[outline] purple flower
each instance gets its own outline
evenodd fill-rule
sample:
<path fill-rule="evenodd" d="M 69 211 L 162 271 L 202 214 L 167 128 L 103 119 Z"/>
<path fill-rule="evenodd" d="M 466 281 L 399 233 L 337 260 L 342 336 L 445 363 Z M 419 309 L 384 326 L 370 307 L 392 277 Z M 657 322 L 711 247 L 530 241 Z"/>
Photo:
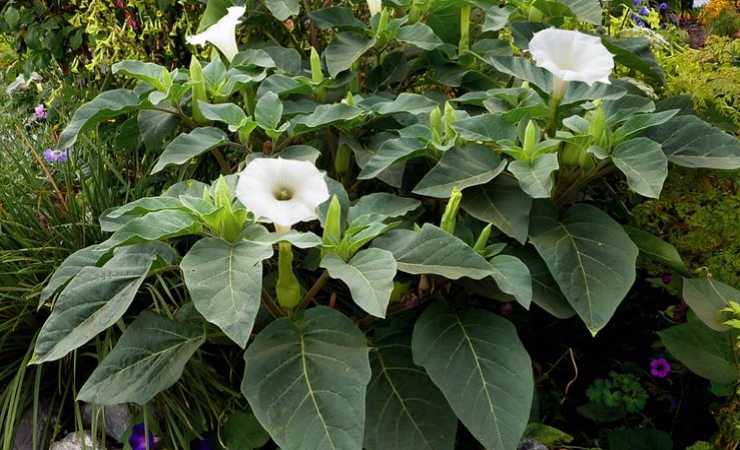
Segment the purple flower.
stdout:
<path fill-rule="evenodd" d="M 658 10 L 662 12 L 667 10 L 668 8 L 668 4 L 665 2 L 659 3 Z"/>
<path fill-rule="evenodd" d="M 50 163 L 56 163 L 58 162 L 63 163 L 67 161 L 69 156 L 67 150 L 58 150 L 47 148 L 43 154 L 45 160 Z"/>
<path fill-rule="evenodd" d="M 638 27 L 645 27 L 645 23 L 639 16 L 635 15 L 633 15 L 633 19 Z"/>
<path fill-rule="evenodd" d="M 671 284 L 672 280 L 672 274 L 668 273 L 666 273 L 662 275 L 661 280 L 663 283 L 663 284 L 667 285 Z"/>
<path fill-rule="evenodd" d="M 639 14 L 643 16 L 647 16 L 648 15 L 650 11 L 648 8 L 643 6 L 639 11 Z"/>
<path fill-rule="evenodd" d="M 43 120 L 47 118 L 48 114 L 48 112 L 43 103 L 39 103 L 34 109 L 34 116 L 36 120 Z"/>
<path fill-rule="evenodd" d="M 144 423 L 140 423 L 135 425 L 132 429 L 131 435 L 129 437 L 129 443 L 132 449 L 133 450 L 147 450 L 147 439 L 145 433 L 145 427 Z M 154 434 L 150 431 L 148 434 L 148 449 L 154 449 L 157 443 L 157 440 Z"/>
<path fill-rule="evenodd" d="M 633 0 L 632 2 L 635 7 L 636 5 L 636 7 L 641 5 L 642 1 L 643 0 Z"/>
<path fill-rule="evenodd" d="M 658 378 L 665 378 L 670 374 L 671 370 L 671 366 L 667 359 L 663 357 L 658 357 L 660 358 L 655 358 L 650 361 L 650 372 L 653 377 Z"/>

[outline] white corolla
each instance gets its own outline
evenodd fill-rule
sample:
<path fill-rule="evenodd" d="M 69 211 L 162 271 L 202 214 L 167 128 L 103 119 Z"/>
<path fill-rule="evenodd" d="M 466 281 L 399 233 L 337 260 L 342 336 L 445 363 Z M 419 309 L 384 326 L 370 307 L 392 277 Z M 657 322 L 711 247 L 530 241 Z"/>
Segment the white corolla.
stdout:
<path fill-rule="evenodd" d="M 382 0 L 367 0 L 367 4 L 370 12 L 371 17 L 381 12 L 382 10 Z"/>
<path fill-rule="evenodd" d="M 578 81 L 586 83 L 590 86 L 597 82 L 610 84 L 609 77 L 614 68 L 614 57 L 603 44 L 599 37 L 591 36 L 577 31 L 563 30 L 550 28 L 535 33 L 529 44 L 529 51 L 532 55 L 537 66 L 544 68 L 553 75 L 553 94 L 562 93 L 568 81 Z"/>
<path fill-rule="evenodd" d="M 227 14 L 220 19 L 214 24 L 201 33 L 187 37 L 187 42 L 192 45 L 198 45 L 202 46 L 210 43 L 218 48 L 218 49 L 230 62 L 238 52 L 238 48 L 236 38 L 236 28 L 245 12 L 246 7 L 237 6 L 227 8 Z"/>
<path fill-rule="evenodd" d="M 330 198 L 328 187 L 324 177 L 311 162 L 283 159 L 259 158 L 250 162 L 239 176 L 236 192 L 237 197 L 247 209 L 251 211 L 259 218 L 266 219 L 282 229 L 289 228 L 296 223 L 318 219 L 317 207 Z"/>

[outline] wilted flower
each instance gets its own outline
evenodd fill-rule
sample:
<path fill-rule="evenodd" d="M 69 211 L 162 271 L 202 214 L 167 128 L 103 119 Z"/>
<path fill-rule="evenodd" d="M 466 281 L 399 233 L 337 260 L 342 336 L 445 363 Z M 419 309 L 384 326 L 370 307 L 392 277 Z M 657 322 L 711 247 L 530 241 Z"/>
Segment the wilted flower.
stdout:
<path fill-rule="evenodd" d="M 299 222 L 313 220 L 318 218 L 316 211 L 319 205 L 329 199 L 328 187 L 323 176 L 311 162 L 285 159 L 258 158 L 249 163 L 240 175 L 236 190 L 236 195 L 243 205 L 257 216 L 269 220 L 277 226 L 288 228 Z"/>
<path fill-rule="evenodd" d="M 671 366 L 667 359 L 663 357 L 658 357 L 660 358 L 655 358 L 650 361 L 650 372 L 653 377 L 660 378 L 665 378 L 670 374 L 671 370 Z"/>
<path fill-rule="evenodd" d="M 145 432 L 145 427 L 144 423 L 140 423 L 135 425 L 132 429 L 131 435 L 129 437 L 129 443 L 132 449 L 133 450 L 147 450 L 147 439 L 148 441 L 148 449 L 154 449 L 157 443 L 157 439 L 153 433 L 151 432 L 148 433 L 148 438 Z"/>
<path fill-rule="evenodd" d="M 371 17 L 375 15 L 380 13 L 382 10 L 382 0 L 367 0 L 367 4 L 370 12 Z"/>
<path fill-rule="evenodd" d="M 577 31 L 563 30 L 550 28 L 535 33 L 529 44 L 529 50 L 537 65 L 551 72 L 554 78 L 553 83 L 553 96 L 562 95 L 565 88 L 565 83 L 569 81 L 580 81 L 591 85 L 597 82 L 610 83 L 609 77 L 614 67 L 613 55 L 609 52 L 598 37 L 592 36 Z"/>
<path fill-rule="evenodd" d="M 42 120 L 46 119 L 48 115 L 48 111 L 46 109 L 44 104 L 40 102 L 34 109 L 34 116 L 36 120 Z"/>
<path fill-rule="evenodd" d="M 46 161 L 50 163 L 58 163 L 58 162 L 62 163 L 67 161 L 69 156 L 67 150 L 57 150 L 48 148 L 43 152 L 43 156 Z"/>
<path fill-rule="evenodd" d="M 187 37 L 187 42 L 193 45 L 204 45 L 208 42 L 216 46 L 230 62 L 238 52 L 238 48 L 236 38 L 236 28 L 245 12 L 247 8 L 234 6 L 227 9 L 227 14 L 207 29 L 199 34 Z"/>

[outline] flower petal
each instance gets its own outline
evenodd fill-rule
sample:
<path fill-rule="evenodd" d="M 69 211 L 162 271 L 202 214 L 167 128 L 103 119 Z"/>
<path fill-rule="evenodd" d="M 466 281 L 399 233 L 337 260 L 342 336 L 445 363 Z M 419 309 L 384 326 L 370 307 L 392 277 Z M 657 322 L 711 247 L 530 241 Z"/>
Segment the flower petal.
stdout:
<path fill-rule="evenodd" d="M 187 36 L 186 41 L 192 45 L 204 45 L 208 42 L 216 46 L 230 62 L 238 52 L 238 46 L 236 40 L 236 28 L 245 12 L 247 8 L 239 6 L 232 6 L 227 9 L 227 14 L 220 19 L 214 24 L 201 33 L 191 36 Z"/>
<path fill-rule="evenodd" d="M 529 44 L 529 50 L 538 66 L 547 70 L 558 79 L 566 81 L 580 81 L 591 85 L 596 82 L 609 83 L 609 77 L 614 67 L 613 55 L 609 52 L 598 37 L 592 36 L 577 31 L 563 30 L 550 28 L 535 33 Z"/>

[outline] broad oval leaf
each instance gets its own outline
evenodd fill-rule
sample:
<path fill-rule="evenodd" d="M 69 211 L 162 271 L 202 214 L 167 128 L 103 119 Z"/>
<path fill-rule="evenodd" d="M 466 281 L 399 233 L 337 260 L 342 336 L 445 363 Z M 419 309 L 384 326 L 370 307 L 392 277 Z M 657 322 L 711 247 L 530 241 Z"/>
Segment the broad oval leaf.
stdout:
<path fill-rule="evenodd" d="M 713 330 L 705 325 L 698 319 L 689 317 L 688 323 L 676 326 L 657 332 L 661 340 L 669 352 L 692 371 L 702 377 L 717 383 L 729 384 L 737 381 L 740 373 L 740 369 L 733 354 L 735 345 L 732 333 L 724 333 Z"/>
<path fill-rule="evenodd" d="M 732 169 L 740 169 L 740 140 L 732 136 L 692 115 L 685 115 L 675 117 L 660 127 L 653 128 L 646 134 L 649 138 L 662 144 L 662 148 L 670 162 L 685 167 L 719 169 L 727 170 Z"/>
<path fill-rule="evenodd" d="M 125 60 L 114 63 L 111 68 L 114 75 L 121 73 L 137 80 L 142 81 L 150 85 L 157 90 L 164 92 L 169 88 L 168 83 L 169 74 L 165 68 L 157 64 L 132 60 Z"/>
<path fill-rule="evenodd" d="M 322 260 L 320 266 L 326 269 L 331 277 L 342 280 L 349 288 L 353 299 L 363 310 L 374 316 L 384 318 L 393 288 L 393 280 L 396 274 L 396 262 L 391 252 L 377 248 L 361 250 L 347 262 L 343 261 L 340 257 L 330 254 L 325 256 Z"/>
<path fill-rule="evenodd" d="M 241 388 L 255 415 L 282 450 L 300 450 L 308 448 L 335 450 L 362 450 L 365 416 L 366 387 L 371 377 L 366 339 L 362 332 L 343 314 L 327 307 L 319 306 L 305 311 L 293 320 L 285 318 L 274 321 L 259 333 L 245 353 L 245 373 Z"/>
<path fill-rule="evenodd" d="M 133 90 L 125 89 L 116 89 L 103 92 L 89 102 L 86 103 L 76 110 L 67 126 L 62 132 L 59 139 L 59 148 L 66 148 L 72 147 L 75 143 L 79 134 L 95 126 L 101 122 L 130 112 L 136 109 L 139 104 L 139 97 Z"/>
<path fill-rule="evenodd" d="M 730 328 L 723 323 L 721 310 L 729 306 L 731 301 L 736 303 L 740 303 L 740 291 L 726 284 L 711 278 L 683 278 L 682 296 L 685 301 L 704 324 L 716 331 L 726 331 Z"/>
<path fill-rule="evenodd" d="M 408 230 L 397 230 L 377 239 L 374 245 L 392 252 L 397 262 L 398 270 L 412 274 L 435 274 L 453 280 L 465 277 L 478 280 L 492 275 L 492 269 L 488 262 L 463 241 L 432 224 L 426 222 L 418 233 Z"/>
<path fill-rule="evenodd" d="M 152 170 L 153 174 L 160 171 L 169 165 L 182 165 L 194 157 L 214 148 L 227 144 L 229 141 L 228 136 L 220 129 L 213 127 L 203 127 L 195 129 L 188 133 L 183 133 L 178 136 L 166 146 L 158 161 Z"/>
<path fill-rule="evenodd" d="M 250 337 L 253 325 L 261 304 L 262 278 L 262 261 L 273 256 L 272 246 L 255 244 L 248 241 L 240 241 L 232 243 L 216 238 L 205 238 L 198 241 L 185 256 L 180 265 L 183 272 L 184 280 L 195 307 L 205 319 L 219 327 L 226 335 L 244 349 Z"/>
<path fill-rule="evenodd" d="M 90 376 L 78 394 L 78 400 L 103 405 L 113 405 L 133 402 L 142 405 L 150 401 L 154 396 L 170 387 L 180 378 L 187 362 L 205 341 L 205 330 L 200 324 L 189 322 L 176 322 L 146 310 L 128 327 L 116 345 Z"/>
<path fill-rule="evenodd" d="M 534 392 L 534 383 L 530 357 L 519 339 L 515 328 L 510 322 L 488 311 L 477 309 L 467 309 L 461 312 L 454 311 L 443 302 L 437 302 L 428 308 L 417 321 L 414 329 L 412 343 L 414 362 L 426 369 L 430 377 L 444 394 L 452 408 L 467 428 L 489 450 L 510 450 L 516 448 L 525 430 L 529 418 Z"/>
<path fill-rule="evenodd" d="M 487 223 L 491 223 L 505 234 L 522 243 L 526 242 L 530 223 L 530 212 L 532 208 L 532 198 L 521 190 L 516 180 L 509 176 L 500 176 L 488 184 L 465 190 L 461 204 L 462 209 L 475 218 Z"/>
<path fill-rule="evenodd" d="M 91 266 L 95 266 L 98 262 L 111 249 L 101 244 L 96 244 L 76 251 L 66 258 L 54 272 L 46 285 L 41 292 L 41 302 L 46 301 L 61 287 L 81 271 L 84 267 Z"/>
<path fill-rule="evenodd" d="M 619 144 L 613 149 L 612 160 L 615 166 L 626 176 L 629 188 L 645 197 L 654 198 L 659 198 L 664 182 L 668 174 L 668 161 L 659 144 L 647 138 L 634 138 Z"/>
<path fill-rule="evenodd" d="M 445 44 L 434 32 L 429 26 L 420 22 L 415 23 L 415 24 L 403 26 L 400 28 L 396 37 L 399 41 L 410 44 L 425 50 L 433 50 Z"/>
<path fill-rule="evenodd" d="M 419 139 L 411 137 L 401 137 L 403 138 L 390 139 L 383 142 L 378 149 L 363 166 L 357 179 L 371 179 L 376 177 L 397 162 L 406 160 L 420 156 L 426 152 L 426 144 Z"/>
<path fill-rule="evenodd" d="M 416 194 L 438 198 L 449 198 L 453 186 L 462 189 L 487 183 L 500 174 L 504 169 L 506 164 L 493 149 L 480 145 L 473 144 L 463 147 L 454 147 L 444 153 L 441 159 L 419 182 L 412 191 Z"/>
<path fill-rule="evenodd" d="M 558 218 L 557 210 L 551 202 L 539 201 L 532 214 L 531 240 L 571 305 L 594 335 L 605 326 L 633 284 L 636 276 L 636 261 L 638 249 L 620 225 L 599 209 L 585 204 L 577 204 L 566 211 L 562 218 Z"/>
<path fill-rule="evenodd" d="M 86 343 L 101 332 L 116 323 L 123 315 L 130 305 L 154 261 L 154 257 L 150 255 L 132 254 L 115 255 L 102 267 L 87 266 L 81 269 L 60 294 L 49 317 L 43 325 L 36 341 L 33 362 L 40 363 L 57 360 Z"/>
<path fill-rule="evenodd" d="M 531 198 L 549 198 L 554 186 L 554 173 L 559 168 L 558 159 L 558 155 L 554 153 L 550 153 L 541 156 L 535 160 L 530 162 L 526 161 L 514 161 L 509 164 L 508 169 L 517 179 L 522 190 L 528 194 Z"/>
<path fill-rule="evenodd" d="M 559 319 L 567 319 L 573 317 L 576 313 L 568 303 L 546 265 L 541 258 L 531 246 L 524 247 L 516 247 L 506 252 L 516 257 L 528 267 L 531 276 L 532 284 L 532 302 Z"/>
<path fill-rule="evenodd" d="M 357 202 L 349 208 L 348 217 L 348 222 L 351 223 L 356 219 L 364 215 L 371 214 L 381 216 L 385 218 L 393 218 L 405 215 L 405 214 L 418 208 L 421 204 L 418 200 L 410 198 L 397 196 L 396 195 L 382 192 L 376 192 L 364 196 L 357 200 Z"/>
<path fill-rule="evenodd" d="M 374 46 L 376 41 L 362 34 L 354 32 L 340 32 L 328 46 L 324 52 L 324 56 L 327 68 L 332 78 L 336 78 L 338 74 L 350 68 L 354 62 L 368 50 Z"/>
<path fill-rule="evenodd" d="M 167 239 L 199 232 L 202 228 L 201 224 L 188 212 L 175 209 L 166 209 L 148 213 L 144 216 L 132 219 L 120 228 L 109 238 L 100 245 L 106 248 L 111 248 L 132 243 Z"/>
<path fill-rule="evenodd" d="M 309 15 L 318 27 L 322 29 L 338 28 L 339 29 L 356 29 L 360 30 L 368 28 L 367 24 L 355 17 L 351 8 L 345 7 L 327 7 L 329 8 L 318 9 L 310 12 Z"/>
<path fill-rule="evenodd" d="M 275 18 L 281 22 L 286 20 L 292 16 L 298 15 L 301 9 L 299 0 L 265 0 L 265 5 Z"/>
<path fill-rule="evenodd" d="M 512 140 L 516 139 L 517 133 L 516 126 L 505 119 L 503 113 L 486 113 L 475 116 L 455 121 L 452 126 L 457 133 L 465 140 L 476 142 L 495 142 L 501 140 Z"/>
<path fill-rule="evenodd" d="M 649 233 L 633 227 L 625 226 L 624 229 L 638 248 L 641 255 L 667 266 L 683 275 L 688 275 L 689 271 L 675 247 L 668 243 Z"/>
<path fill-rule="evenodd" d="M 492 269 L 492 276 L 501 291 L 513 296 L 525 309 L 529 309 L 533 297 L 532 280 L 528 267 L 520 260 L 516 257 L 509 255 L 496 255 L 490 262 Z"/>
<path fill-rule="evenodd" d="M 386 332 L 373 342 L 373 350 L 370 355 L 373 376 L 367 391 L 367 419 L 365 439 L 365 447 L 369 450 L 453 450 L 457 425 L 457 418 L 444 397 L 423 369 L 413 363 L 410 335 L 403 329 L 396 332 Z"/>

